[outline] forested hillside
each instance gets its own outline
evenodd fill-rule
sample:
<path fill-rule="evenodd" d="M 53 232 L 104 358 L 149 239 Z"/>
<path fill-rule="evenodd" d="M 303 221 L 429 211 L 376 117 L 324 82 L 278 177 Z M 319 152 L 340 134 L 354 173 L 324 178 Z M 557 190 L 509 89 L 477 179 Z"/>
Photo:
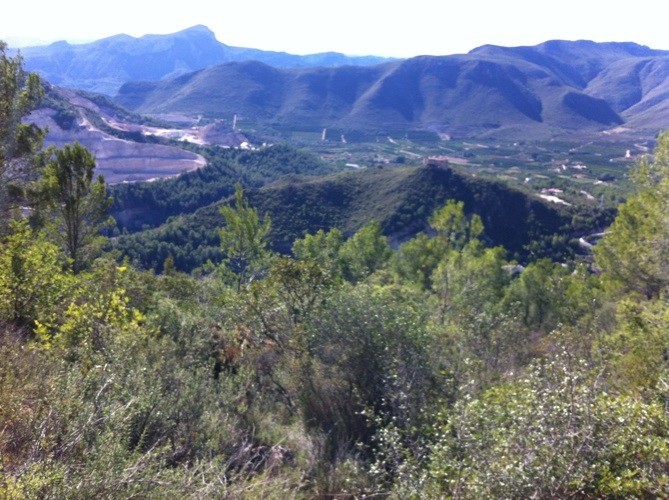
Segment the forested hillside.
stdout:
<path fill-rule="evenodd" d="M 232 195 L 236 182 L 242 182 L 245 186 L 258 187 L 289 174 L 322 175 L 331 172 L 335 169 L 313 155 L 286 145 L 276 145 L 256 151 L 248 151 L 211 147 L 200 151 L 207 157 L 207 166 L 174 178 L 158 180 L 148 183 L 131 183 L 115 185 L 111 190 L 116 202 L 112 210 L 120 229 L 135 231 L 159 225 L 171 216 L 191 212 Z"/>
<path fill-rule="evenodd" d="M 362 169 L 315 177 L 287 176 L 262 188 L 247 190 L 247 197 L 260 214 L 268 214 L 273 221 L 269 239 L 271 249 L 285 254 L 290 253 L 294 239 L 322 230 L 339 229 L 348 237 L 373 220 L 379 223 L 382 231 L 394 246 L 422 231 L 429 230 L 428 220 L 434 210 L 451 198 L 464 202 L 469 214 L 479 214 L 487 228 L 482 238 L 492 245 L 504 245 L 511 257 L 525 261 L 545 256 L 556 258 L 573 257 L 575 246 L 571 240 L 586 233 L 602 230 L 611 222 L 613 214 L 608 210 L 558 206 L 501 183 L 471 176 L 451 168 L 421 167 Z M 216 263 L 223 257 L 219 243 L 218 230 L 226 224 L 219 207 L 231 202 L 232 197 L 223 197 L 214 203 L 177 217 L 156 228 L 115 238 L 113 245 L 140 267 L 160 271 L 166 258 L 171 255 L 178 270 L 190 272 L 211 260 Z M 158 186 L 150 184 L 143 187 L 148 190 Z M 187 193 L 181 187 L 176 193 Z M 175 188 L 183 183 L 172 182 Z"/>
<path fill-rule="evenodd" d="M 140 269 L 106 249 L 112 200 L 102 177 L 94 178 L 94 157 L 79 143 L 49 152 L 41 148 L 42 131 L 19 120 L 40 102 L 40 79 L 26 74 L 0 43 L 0 442 L 0 499 L 53 498 L 661 498 L 669 496 L 669 247 L 669 132 L 659 136 L 655 152 L 640 162 L 633 171 L 634 189 L 586 263 L 561 255 L 559 262 L 531 255 L 522 267 L 490 235 L 522 229 L 530 239 L 544 222 L 532 216 L 549 209 L 521 197 L 466 183 L 449 170 L 397 169 L 398 183 L 420 183 L 422 176 L 447 176 L 450 182 L 434 187 L 432 205 L 400 200 L 400 208 L 426 211 L 427 228 L 393 249 L 378 220 L 365 223 L 353 232 L 335 227 L 293 238 L 290 257 L 271 250 L 272 218 L 255 207 L 271 189 L 283 203 L 315 192 L 290 180 L 271 188 L 246 191 L 238 184 L 229 203 L 221 206 L 218 235 L 221 260 L 192 275 L 179 272 L 168 255 L 159 273 Z M 449 199 L 448 187 L 460 182 L 470 190 L 465 202 Z M 390 173 L 369 170 L 354 187 Z M 195 185 L 192 197 L 205 197 L 204 183 Z M 476 213 L 480 202 L 491 203 L 491 213 Z"/>

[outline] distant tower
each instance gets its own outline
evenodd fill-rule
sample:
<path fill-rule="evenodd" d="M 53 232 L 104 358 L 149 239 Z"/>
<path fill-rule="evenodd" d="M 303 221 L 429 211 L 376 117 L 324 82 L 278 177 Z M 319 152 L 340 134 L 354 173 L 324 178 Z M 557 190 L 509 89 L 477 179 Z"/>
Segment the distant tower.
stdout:
<path fill-rule="evenodd" d="M 234 114 L 233 119 L 232 130 L 235 131 L 236 131 L 237 121 L 237 114 Z"/>
<path fill-rule="evenodd" d="M 322 136 L 321 139 L 322 141 L 326 141 L 327 135 L 327 128 L 324 128 L 322 132 Z"/>

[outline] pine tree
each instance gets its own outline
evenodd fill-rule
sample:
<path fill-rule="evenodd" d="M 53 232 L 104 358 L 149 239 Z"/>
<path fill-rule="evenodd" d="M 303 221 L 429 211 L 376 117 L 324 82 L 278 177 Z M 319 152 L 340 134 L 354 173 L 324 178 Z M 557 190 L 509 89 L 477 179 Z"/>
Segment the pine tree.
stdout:
<path fill-rule="evenodd" d="M 267 215 L 261 220 L 255 208 L 250 207 L 248 201 L 245 197 L 241 185 L 237 185 L 235 196 L 235 207 L 224 206 L 220 209 L 227 225 L 219 231 L 221 246 L 225 256 L 225 262 L 230 270 L 236 275 L 236 286 L 238 291 L 243 284 L 251 280 L 263 271 L 267 266 L 270 253 L 267 249 L 268 237 L 271 226 L 271 221 Z"/>
<path fill-rule="evenodd" d="M 66 254 L 71 260 L 72 270 L 77 273 L 86 267 L 87 263 L 94 257 L 105 240 L 100 233 L 105 229 L 114 225 L 114 220 L 107 214 L 114 199 L 107 196 L 106 186 L 103 175 L 99 175 L 94 180 L 95 157 L 84 147 L 76 142 L 72 145 L 67 145 L 62 149 L 55 151 L 55 157 L 45 168 L 38 190 L 47 207 L 48 224 L 54 229 Z"/>
<path fill-rule="evenodd" d="M 37 106 L 43 94 L 43 90 L 39 77 L 35 74 L 24 72 L 22 59 L 18 57 L 11 58 L 7 54 L 7 45 L 0 40 L 0 231 L 5 230 L 13 212 L 17 209 L 22 200 L 25 187 L 35 177 L 37 169 L 36 154 L 41 148 L 44 132 L 35 125 L 22 123 L 22 119 Z"/>

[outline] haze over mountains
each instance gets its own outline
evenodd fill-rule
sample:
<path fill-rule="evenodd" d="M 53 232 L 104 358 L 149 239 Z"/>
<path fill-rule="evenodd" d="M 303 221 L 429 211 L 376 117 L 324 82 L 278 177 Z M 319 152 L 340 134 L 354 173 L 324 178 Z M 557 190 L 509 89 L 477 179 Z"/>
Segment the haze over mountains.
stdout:
<path fill-rule="evenodd" d="M 256 60 L 278 67 L 354 65 L 367 65 L 382 62 L 389 59 L 374 56 L 362 57 L 351 57 L 335 52 L 331 52 L 302 56 L 279 52 L 229 46 L 217 40 L 214 33 L 206 27 L 199 25 L 173 34 L 163 35 L 147 35 L 137 38 L 121 34 L 90 43 L 73 45 L 63 41 L 44 46 L 22 48 L 21 52 L 25 59 L 26 69 L 37 72 L 52 84 L 113 95 L 123 83 L 133 80 L 160 80 L 230 61 Z"/>
<path fill-rule="evenodd" d="M 170 35 L 148 35 L 136 39 L 123 34 L 84 45 L 70 45 L 64 42 L 22 50 L 27 68 L 37 72 L 56 85 L 114 93 L 118 88 L 117 103 L 143 114 L 173 113 L 230 120 L 234 114 L 261 125 L 314 130 L 331 127 L 343 130 L 373 130 L 383 133 L 425 129 L 452 137 L 490 136 L 504 138 L 534 138 L 613 129 L 620 126 L 652 135 L 669 126 L 669 53 L 632 43 L 598 43 L 587 41 L 549 41 L 536 46 L 511 48 L 487 45 L 462 55 L 428 56 L 385 62 L 380 57 L 352 58 L 334 53 L 300 56 L 227 46 L 217 41 L 212 32 L 202 25 Z"/>

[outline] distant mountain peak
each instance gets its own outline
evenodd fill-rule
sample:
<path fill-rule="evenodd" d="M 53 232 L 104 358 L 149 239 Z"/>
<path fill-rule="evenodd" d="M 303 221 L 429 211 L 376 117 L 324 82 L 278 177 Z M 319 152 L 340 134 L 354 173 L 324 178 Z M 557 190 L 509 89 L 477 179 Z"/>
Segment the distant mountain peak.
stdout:
<path fill-rule="evenodd" d="M 185 29 L 173 34 L 177 36 L 182 35 L 192 35 L 203 36 L 215 39 L 216 37 L 215 33 L 211 29 L 204 25 L 198 24 Z M 163 35 L 166 36 L 173 36 L 171 35 Z"/>
<path fill-rule="evenodd" d="M 215 33 L 205 25 L 199 24 L 171 34 L 147 34 L 138 38 L 127 35 L 116 35 L 92 42 L 71 46 L 65 43 L 49 46 L 36 46 L 22 50 L 26 69 L 37 72 L 45 79 L 57 85 L 114 95 L 123 84 L 132 81 L 157 81 L 221 64 L 226 62 L 256 60 L 274 67 L 309 67 L 322 66 L 331 67 L 347 65 L 365 66 L 386 62 L 386 58 L 372 56 L 356 57 L 336 53 L 312 54 L 304 56 L 249 48 L 229 46 L 217 40 Z"/>
<path fill-rule="evenodd" d="M 633 56 L 642 56 L 659 55 L 666 51 L 652 49 L 647 46 L 638 44 L 634 42 L 597 42 L 585 39 L 571 40 L 554 39 L 532 46 L 503 46 L 492 44 L 486 44 L 472 49 L 468 54 L 477 54 L 486 53 L 494 51 L 513 51 L 521 49 L 529 49 L 546 50 L 552 52 L 564 52 L 593 51 L 600 53 L 607 51 L 623 53 Z"/>
<path fill-rule="evenodd" d="M 56 41 L 50 44 L 49 47 L 56 49 L 60 49 L 72 47 L 70 46 L 72 45 L 65 40 L 59 40 L 61 41 Z"/>
<path fill-rule="evenodd" d="M 198 24 L 185 29 L 181 31 L 182 33 L 187 32 L 200 32 L 207 33 L 213 35 L 214 35 L 214 32 L 209 28 L 206 25 Z"/>
<path fill-rule="evenodd" d="M 110 43 L 110 42 L 119 43 L 127 42 L 132 41 L 137 39 L 130 35 L 124 33 L 120 33 L 122 34 L 113 35 L 97 41 L 86 43 L 88 44 L 79 44 L 82 45 L 90 45 L 103 42 Z"/>

